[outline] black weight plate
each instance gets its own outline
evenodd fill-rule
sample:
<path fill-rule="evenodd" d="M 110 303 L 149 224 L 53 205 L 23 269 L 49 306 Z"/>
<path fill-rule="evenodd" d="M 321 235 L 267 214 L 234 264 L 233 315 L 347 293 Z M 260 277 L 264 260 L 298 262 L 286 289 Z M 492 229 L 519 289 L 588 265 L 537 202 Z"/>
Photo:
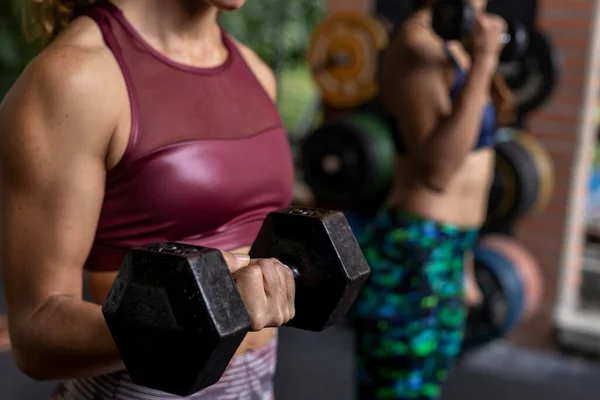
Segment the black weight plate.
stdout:
<path fill-rule="evenodd" d="M 537 199 L 539 183 L 539 177 L 535 162 L 530 155 L 518 142 L 512 140 L 506 142 L 498 143 L 496 147 L 496 164 L 495 179 L 496 187 L 492 186 L 492 190 L 488 203 L 488 217 L 486 221 L 486 230 L 495 231 L 502 231 L 504 227 L 509 226 L 518 220 L 530 209 Z"/>
<path fill-rule="evenodd" d="M 519 194 L 518 201 L 515 205 L 515 208 L 513 216 L 514 220 L 523 217 L 536 201 L 539 190 L 539 181 L 540 179 L 535 161 L 529 153 L 516 141 L 504 142 L 504 146 L 500 146 L 499 154 L 504 157 L 512 160 L 513 165 L 519 184 Z"/>
<path fill-rule="evenodd" d="M 322 126 L 304 140 L 301 150 L 301 168 L 305 182 L 310 187 L 319 203 L 325 204 L 329 207 L 347 210 L 377 195 L 390 184 L 393 174 L 394 147 L 390 132 L 385 123 L 371 116 L 354 114 Z"/>
<path fill-rule="evenodd" d="M 558 51 L 553 44 L 551 38 L 546 34 L 537 30 L 529 30 L 529 44 L 528 49 L 520 61 L 519 74 L 507 77 L 507 82 L 513 93 L 515 98 L 517 110 L 522 114 L 528 113 L 542 106 L 550 97 L 558 84 L 561 64 Z"/>
<path fill-rule="evenodd" d="M 321 127 L 307 138 L 302 144 L 301 153 L 301 167 L 304 179 L 318 199 L 327 203 L 344 203 L 359 195 L 357 182 L 364 182 L 366 177 L 365 157 L 360 142 L 352 133 L 352 128 L 341 124 L 332 124 Z"/>
<path fill-rule="evenodd" d="M 504 191 L 504 180 L 502 175 L 498 173 L 494 173 L 494 178 L 492 184 L 488 201 L 488 209 L 490 213 L 497 209 L 501 205 L 502 198 Z"/>
<path fill-rule="evenodd" d="M 512 89 L 520 87 L 526 83 L 528 78 L 526 71 L 525 65 L 522 59 L 514 60 L 503 62 L 499 65 L 498 71 L 502 76 L 505 80 L 506 84 Z"/>
<path fill-rule="evenodd" d="M 528 31 L 522 23 L 517 21 L 513 22 L 509 22 L 507 34 L 509 38 L 509 41 L 502 50 L 500 57 L 500 63 L 504 62 L 521 59 L 527 50 L 529 37 Z"/>

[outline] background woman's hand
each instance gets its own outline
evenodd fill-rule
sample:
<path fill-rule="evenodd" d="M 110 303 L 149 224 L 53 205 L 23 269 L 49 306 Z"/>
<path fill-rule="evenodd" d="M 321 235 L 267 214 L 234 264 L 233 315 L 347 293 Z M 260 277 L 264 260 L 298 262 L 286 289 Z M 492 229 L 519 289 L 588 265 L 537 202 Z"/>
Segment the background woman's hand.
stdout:
<path fill-rule="evenodd" d="M 236 282 L 236 286 L 252 322 L 251 331 L 259 331 L 265 328 L 282 326 L 295 317 L 295 284 L 292 270 L 274 258 L 264 259 L 250 259 L 248 255 L 234 254 L 223 252 L 225 259 Z"/>
<path fill-rule="evenodd" d="M 502 17 L 488 13 L 482 12 L 477 14 L 473 34 L 471 39 L 472 47 L 472 56 L 474 64 L 484 64 L 489 67 L 491 71 L 495 71 L 499 60 L 499 56 L 504 46 L 502 39 L 502 35 L 507 32 L 507 23 Z"/>

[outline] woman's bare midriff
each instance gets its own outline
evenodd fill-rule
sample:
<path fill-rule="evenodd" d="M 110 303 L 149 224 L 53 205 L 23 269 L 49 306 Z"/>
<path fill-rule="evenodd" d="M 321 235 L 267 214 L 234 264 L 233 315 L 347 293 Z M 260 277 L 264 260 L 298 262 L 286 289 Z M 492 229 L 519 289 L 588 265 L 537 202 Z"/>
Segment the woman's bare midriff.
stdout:
<path fill-rule="evenodd" d="M 91 298 L 91 301 L 98 304 L 102 304 L 110 289 L 116 276 L 116 272 L 106 272 L 98 273 L 85 271 L 85 284 Z M 249 332 L 236 352 L 235 357 L 247 352 L 267 345 L 274 337 L 276 330 L 271 328 L 256 332 Z M 248 253 L 251 247 L 245 247 L 230 251 L 233 253 Z"/>
<path fill-rule="evenodd" d="M 417 178 L 418 176 L 408 159 L 397 157 L 394 189 L 388 200 L 389 206 L 423 217 L 465 228 L 479 227 L 485 221 L 489 191 L 492 182 L 494 166 L 494 153 L 492 149 L 483 149 L 471 153 L 465 160 L 446 189 L 442 192 L 437 192 L 426 186 Z"/>

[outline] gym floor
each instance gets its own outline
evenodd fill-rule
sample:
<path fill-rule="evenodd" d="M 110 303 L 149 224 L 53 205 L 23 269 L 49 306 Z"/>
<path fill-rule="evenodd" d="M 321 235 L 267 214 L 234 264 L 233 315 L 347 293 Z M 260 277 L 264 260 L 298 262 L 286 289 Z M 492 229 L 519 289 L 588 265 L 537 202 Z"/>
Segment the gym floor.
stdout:
<path fill-rule="evenodd" d="M 443 400 L 529 400 L 533 399 L 556 400 L 596 400 L 600 391 L 600 364 L 521 349 L 500 341 L 470 355 L 456 369 L 446 388 Z M 318 334 L 285 328 L 280 330 L 280 345 L 276 386 L 276 398 L 282 400 L 353 400 L 352 379 L 353 362 L 352 357 L 353 338 L 351 330 L 344 325 Z M 46 400 L 56 385 L 51 382 L 41 383 L 33 381 L 18 371 L 10 354 L 1 354 L 0 359 L 0 400 Z M 0 284 L 0 313 L 5 312 L 4 295 Z"/>
<path fill-rule="evenodd" d="M 600 366 L 577 360 L 570 360 L 560 356 L 537 353 L 515 348 L 508 344 L 500 342 L 468 357 L 455 371 L 446 388 L 443 400 L 509 400 L 529 400 L 533 399 L 556 400 L 596 400 L 600 391 Z M 283 328 L 280 333 L 280 354 L 276 384 L 277 400 L 352 400 L 352 333 L 345 327 L 339 327 L 320 334 L 315 334 Z M 9 355 L 2 355 L 0 359 L 0 397 L 4 400 L 34 400 L 47 399 L 54 387 L 54 383 L 37 383 L 20 374 Z"/>

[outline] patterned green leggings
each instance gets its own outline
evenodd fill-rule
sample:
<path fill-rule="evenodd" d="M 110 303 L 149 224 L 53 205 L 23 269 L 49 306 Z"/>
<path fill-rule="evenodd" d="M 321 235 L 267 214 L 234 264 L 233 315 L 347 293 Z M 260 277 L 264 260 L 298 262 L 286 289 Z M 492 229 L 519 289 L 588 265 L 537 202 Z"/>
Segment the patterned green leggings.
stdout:
<path fill-rule="evenodd" d="M 381 211 L 359 240 L 372 270 L 370 278 L 356 301 L 353 312 L 355 319 L 358 398 L 362 400 L 395 399 L 438 399 L 443 385 L 454 362 L 460 351 L 467 311 L 463 301 L 463 265 L 465 252 L 471 249 L 478 234 L 477 230 L 462 230 L 447 224 L 443 224 L 391 210 L 387 209 Z"/>

